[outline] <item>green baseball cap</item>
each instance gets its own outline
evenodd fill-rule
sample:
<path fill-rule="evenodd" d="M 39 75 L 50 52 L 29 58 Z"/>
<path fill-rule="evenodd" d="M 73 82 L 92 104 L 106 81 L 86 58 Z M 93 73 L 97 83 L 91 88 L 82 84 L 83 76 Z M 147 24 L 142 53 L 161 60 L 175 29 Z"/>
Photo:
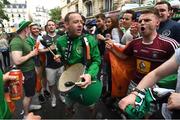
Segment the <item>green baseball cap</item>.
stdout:
<path fill-rule="evenodd" d="M 32 22 L 30 21 L 26 21 L 24 20 L 20 22 L 18 26 L 17 32 L 19 32 L 26 28 L 27 26 L 28 28 L 28 25 Z"/>

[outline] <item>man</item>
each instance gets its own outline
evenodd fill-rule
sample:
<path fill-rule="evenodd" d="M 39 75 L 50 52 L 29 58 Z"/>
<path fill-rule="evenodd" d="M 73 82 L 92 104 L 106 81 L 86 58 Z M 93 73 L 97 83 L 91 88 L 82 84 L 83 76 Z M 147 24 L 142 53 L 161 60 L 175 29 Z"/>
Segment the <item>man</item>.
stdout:
<path fill-rule="evenodd" d="M 121 27 L 125 28 L 124 29 L 124 31 L 122 32 L 124 32 L 120 41 L 121 42 L 115 42 L 116 45 L 121 47 L 125 47 L 125 45 L 126 45 L 134 39 L 132 38 L 136 38 L 140 36 L 139 35 L 137 25 L 138 24 L 134 21 L 136 20 L 136 15 L 134 11 L 132 10 L 126 10 L 123 15 L 121 19 L 121 23 L 119 23 L 123 25 Z"/>
<path fill-rule="evenodd" d="M 142 36 L 142 38 L 135 39 L 126 46 L 123 52 L 125 54 L 116 53 L 116 52 L 113 48 L 112 51 L 113 51 L 121 58 L 125 58 L 128 56 L 134 56 L 136 65 L 135 73 L 135 77 L 131 82 L 129 87 L 129 91 L 130 90 L 138 84 L 143 77 L 151 71 L 158 67 L 160 65 L 167 60 L 172 56 L 175 50 L 178 46 L 178 44 L 175 40 L 158 35 L 156 29 L 159 24 L 159 22 L 157 14 L 152 11 L 148 10 L 144 10 L 139 18 L 139 22 L 140 32 Z"/>
<path fill-rule="evenodd" d="M 105 96 L 107 95 L 107 91 L 109 91 L 108 81 L 110 77 L 110 74 L 108 74 L 110 70 L 109 68 L 108 70 L 108 65 L 109 65 L 106 58 L 105 57 L 105 38 L 111 35 L 110 34 L 108 31 L 105 22 L 106 24 L 106 16 L 104 14 L 100 13 L 101 14 L 96 15 L 96 24 L 97 28 L 95 32 L 96 36 L 96 38 L 98 41 L 98 45 L 101 57 L 101 59 L 102 63 L 101 61 L 100 71 L 98 75 L 98 78 L 102 80 L 103 82 L 103 90 L 102 94 L 104 94 L 101 96 Z"/>
<path fill-rule="evenodd" d="M 174 21 L 170 19 L 171 15 L 171 6 L 168 2 L 164 1 L 160 1 L 162 2 L 157 2 L 155 6 L 155 8 L 159 13 L 160 24 L 158 29 L 157 32 L 162 35 L 175 39 L 179 44 L 180 42 L 180 24 L 175 21 Z"/>
<path fill-rule="evenodd" d="M 28 38 L 27 39 L 28 44 L 31 45 L 32 49 L 39 49 L 40 42 L 39 37 L 42 37 L 38 34 L 40 34 L 40 30 L 39 25 L 35 23 L 32 23 L 29 25 L 30 29 L 30 34 Z M 39 93 L 40 93 L 41 89 L 41 82 L 42 78 L 43 78 L 44 82 L 43 80 L 44 83 L 46 78 L 45 76 L 43 77 L 43 71 L 42 64 L 43 64 L 40 59 L 40 56 L 39 55 L 34 57 L 35 64 L 36 76 L 36 91 Z M 39 102 L 42 103 L 46 102 L 45 101 L 45 99 L 43 95 L 41 93 L 38 98 L 39 98 Z M 47 87 L 43 88 L 46 89 L 46 88 Z M 40 85 L 37 85 L 38 84 L 40 84 Z"/>
<path fill-rule="evenodd" d="M 61 60 L 63 60 L 65 64 L 66 68 L 77 63 L 81 63 L 85 61 L 87 62 L 86 69 L 84 74 L 80 76 L 80 77 L 85 80 L 81 82 L 76 89 L 77 93 L 74 94 L 76 97 L 71 97 L 70 93 L 66 95 L 66 100 L 67 110 L 71 110 L 72 113 L 73 108 L 72 108 L 75 102 L 78 102 L 87 106 L 89 106 L 90 110 L 94 109 L 94 107 L 92 108 L 99 98 L 101 94 L 102 86 L 101 82 L 96 78 L 97 74 L 99 70 L 99 66 L 101 62 L 100 58 L 100 54 L 98 48 L 97 42 L 94 36 L 88 35 L 83 35 L 82 31 L 83 29 L 83 22 L 82 18 L 80 14 L 76 12 L 69 12 L 65 17 L 65 25 L 68 33 L 58 39 L 57 44 L 58 51 L 61 57 Z M 87 46 L 89 49 L 86 55 L 83 54 L 86 48 Z M 87 39 L 88 45 L 86 46 L 82 43 L 84 43 L 84 39 Z M 88 56 L 89 54 L 91 59 L 87 61 L 83 58 L 87 58 L 85 56 Z M 87 102 L 90 98 L 91 100 L 92 101 L 88 102 Z M 69 104 L 68 101 L 72 101 Z M 93 82 L 91 81 L 97 81 L 95 82 L 91 83 Z M 71 49 L 68 48 L 73 48 Z"/>
<path fill-rule="evenodd" d="M 131 55 L 135 56 L 136 60 L 136 71 L 135 78 L 132 83 L 132 80 L 131 83 L 133 84 L 130 84 L 131 88 L 131 89 L 135 87 L 145 75 L 159 66 L 164 62 L 170 58 L 173 54 L 175 50 L 178 46 L 178 44 L 175 40 L 168 38 L 160 36 L 157 34 L 156 29 L 159 24 L 158 16 L 152 12 L 148 11 L 143 11 L 139 18 L 140 30 L 140 32 L 143 38 L 135 40 L 129 43 L 125 49 L 124 52 L 126 55 Z M 123 106 L 123 99 L 118 103 L 121 105 L 118 105 L 122 108 L 121 106 Z M 124 109 L 126 107 L 123 107 L 123 111 Z"/>
<path fill-rule="evenodd" d="M 55 54 L 57 53 L 56 48 L 57 39 L 60 37 L 55 31 L 56 29 L 55 22 L 52 20 L 48 20 L 47 23 L 47 35 L 44 35 L 43 37 L 43 41 L 45 41 L 49 40 L 52 44 L 49 48 L 47 48 L 40 50 L 42 52 L 46 52 L 46 64 L 45 66 L 47 79 L 50 92 L 51 96 L 51 105 L 52 107 L 56 107 L 56 98 L 55 94 L 56 84 L 56 80 L 57 82 L 60 76 L 63 71 L 63 67 L 62 67 L 63 65 L 61 61 L 61 63 L 57 62 L 54 60 L 54 56 L 50 51 L 49 49 L 51 49 L 54 53 Z"/>
<path fill-rule="evenodd" d="M 26 38 L 27 38 L 30 32 L 28 26 L 31 22 L 29 21 L 23 21 L 19 23 L 19 27 L 17 30 L 17 36 L 13 38 L 10 44 L 10 48 L 12 56 L 13 61 L 16 66 L 22 71 L 25 79 L 24 82 L 24 89 L 25 95 L 23 100 L 24 116 L 25 117 L 26 117 L 29 111 L 29 106 L 31 102 L 33 95 L 34 97 L 35 91 L 35 82 L 36 84 L 35 77 L 35 67 L 33 58 L 38 54 L 38 50 L 36 49 L 32 50 L 30 45 L 26 42 Z"/>
<path fill-rule="evenodd" d="M 141 81 L 137 86 L 137 90 L 144 91 L 142 90 L 149 87 L 153 87 L 154 83 L 155 84 L 161 79 L 177 71 L 178 71 L 178 79 L 177 83 L 176 90 L 177 93 L 172 93 L 169 98 L 168 100 L 167 107 L 170 111 L 173 110 L 178 110 L 178 114 L 172 114 L 177 116 L 173 116 L 171 117 L 179 118 L 180 103 L 179 98 L 180 100 L 180 76 L 179 72 L 180 58 L 180 48 L 176 49 L 175 53 L 170 59 L 154 70 L 152 71 L 144 77 Z M 138 93 L 137 91 L 133 91 L 132 94 L 130 94 L 126 97 L 122 99 L 119 103 L 119 107 L 123 110 L 125 109 L 127 105 L 131 104 L 134 105 L 135 100 L 136 96 Z"/>
<path fill-rule="evenodd" d="M 104 55 L 105 47 L 104 39 L 108 33 L 105 23 L 106 18 L 104 14 L 100 13 L 101 14 L 96 15 L 96 21 L 97 29 L 95 33 L 96 34 L 98 35 L 96 36 L 99 44 L 98 44 L 101 56 L 103 56 Z"/>
<path fill-rule="evenodd" d="M 126 10 L 123 15 L 121 19 L 122 19 L 122 27 L 124 27 L 126 31 L 122 37 L 120 41 L 122 41 L 120 43 L 124 45 L 128 44 L 132 39 L 133 41 L 133 35 L 131 33 L 130 28 L 133 23 L 134 21 L 135 23 L 136 16 L 134 11 L 132 10 Z"/>

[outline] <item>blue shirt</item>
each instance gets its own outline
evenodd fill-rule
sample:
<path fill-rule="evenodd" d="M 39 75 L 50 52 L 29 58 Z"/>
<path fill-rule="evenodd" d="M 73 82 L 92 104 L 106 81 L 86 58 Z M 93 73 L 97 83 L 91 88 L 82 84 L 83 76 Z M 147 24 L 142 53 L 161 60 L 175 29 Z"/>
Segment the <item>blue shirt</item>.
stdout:
<path fill-rule="evenodd" d="M 174 39 L 179 43 L 180 43 L 180 23 L 178 23 L 175 21 L 168 19 L 170 20 L 164 21 L 166 22 L 161 22 L 158 30 L 156 31 L 160 34 Z"/>

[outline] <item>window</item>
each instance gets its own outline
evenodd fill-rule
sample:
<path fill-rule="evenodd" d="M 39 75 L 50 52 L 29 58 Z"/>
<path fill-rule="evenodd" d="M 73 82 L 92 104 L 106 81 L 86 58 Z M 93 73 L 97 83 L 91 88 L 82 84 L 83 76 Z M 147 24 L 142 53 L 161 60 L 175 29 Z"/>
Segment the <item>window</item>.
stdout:
<path fill-rule="evenodd" d="M 21 5 L 20 3 L 18 8 L 22 8 L 22 3 Z"/>
<path fill-rule="evenodd" d="M 13 3 L 12 8 L 17 8 L 15 3 L 14 5 Z"/>
<path fill-rule="evenodd" d="M 70 0 L 67 0 L 67 4 L 70 3 Z"/>
<path fill-rule="evenodd" d="M 86 3 L 87 15 L 88 16 L 92 16 L 93 15 L 92 6 L 92 2 L 90 1 Z"/>
<path fill-rule="evenodd" d="M 105 6 L 104 12 L 107 12 L 113 10 L 113 0 L 104 0 Z"/>
<path fill-rule="evenodd" d="M 79 12 L 78 5 L 77 3 L 75 6 L 76 13 L 77 12 Z"/>

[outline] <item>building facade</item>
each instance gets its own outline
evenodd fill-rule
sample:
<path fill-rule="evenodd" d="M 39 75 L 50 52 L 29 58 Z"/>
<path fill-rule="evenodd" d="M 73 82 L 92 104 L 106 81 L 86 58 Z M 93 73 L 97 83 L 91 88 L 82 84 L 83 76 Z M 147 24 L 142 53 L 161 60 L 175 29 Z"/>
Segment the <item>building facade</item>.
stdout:
<path fill-rule="evenodd" d="M 44 26 L 46 23 L 50 18 L 49 14 L 49 10 L 44 7 L 45 6 L 37 5 L 32 7 L 32 6 L 29 5 L 31 4 L 30 2 L 32 1 L 28 0 L 11 0 L 10 4 L 6 5 L 5 6 L 4 10 L 8 17 L 9 17 L 9 21 L 5 20 L 3 20 L 3 24 L 6 32 L 15 32 L 18 27 L 19 22 L 21 22 L 23 20 L 30 20 L 42 26 Z"/>
<path fill-rule="evenodd" d="M 46 23 L 50 18 L 49 13 L 48 15 L 49 10 L 42 6 L 37 6 L 33 9 L 35 10 L 32 10 L 30 14 L 31 14 L 33 22 L 34 22 L 42 26 L 43 28 L 46 24 Z"/>
<path fill-rule="evenodd" d="M 11 3 L 11 4 L 6 5 L 4 9 L 5 11 L 5 12 L 9 18 L 9 21 L 4 20 L 3 22 L 5 29 L 5 31 L 10 32 L 15 32 L 17 27 L 18 27 L 18 23 L 23 20 L 29 20 L 29 16 L 28 12 L 27 1 L 21 2 L 21 3 L 16 1 L 16 0 L 12 2 Z"/>
<path fill-rule="evenodd" d="M 90 18 L 93 17 L 98 14 L 102 12 L 104 13 L 105 12 L 114 11 L 112 10 L 117 10 L 122 2 L 122 0 L 62 0 L 61 4 L 62 2 L 61 9 L 62 9 L 61 14 L 63 18 L 68 12 L 75 11 L 80 13 L 86 17 L 86 18 Z"/>
<path fill-rule="evenodd" d="M 117 14 L 121 11 L 123 11 L 129 9 L 145 6 L 148 6 L 153 5 L 157 2 L 162 0 L 61 0 L 61 4 L 62 14 L 61 12 L 62 18 L 67 14 L 67 13 L 72 11 L 76 11 L 80 13 L 86 17 L 87 18 L 91 18 L 100 13 L 105 13 L 107 16 L 111 14 Z M 174 1 L 172 0 L 166 0 L 169 1 Z"/>

